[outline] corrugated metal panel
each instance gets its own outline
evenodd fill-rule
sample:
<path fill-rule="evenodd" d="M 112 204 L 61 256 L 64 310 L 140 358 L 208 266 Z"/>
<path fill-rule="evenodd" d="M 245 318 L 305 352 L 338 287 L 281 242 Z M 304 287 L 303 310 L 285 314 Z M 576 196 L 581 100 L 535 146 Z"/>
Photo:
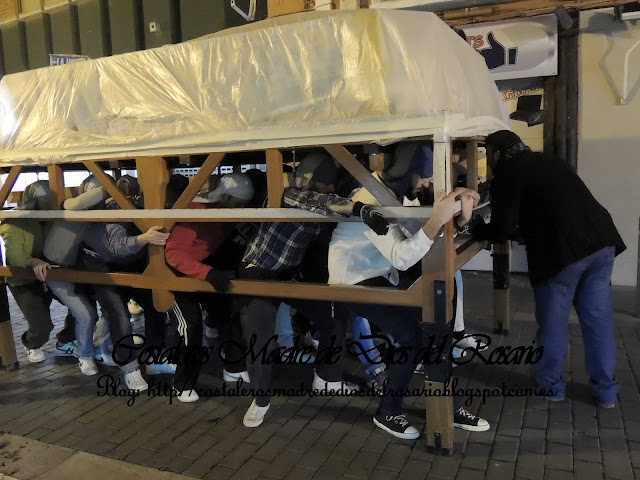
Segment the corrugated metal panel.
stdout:
<path fill-rule="evenodd" d="M 152 48 L 171 43 L 177 43 L 181 41 L 180 26 L 180 16 L 178 0 L 143 0 L 144 38 L 145 48 Z"/>
<path fill-rule="evenodd" d="M 118 54 L 144 49 L 144 38 L 142 20 L 142 6 L 140 0 L 108 0 L 110 27 L 111 42 L 112 54 Z"/>
<path fill-rule="evenodd" d="M 109 31 L 109 15 L 106 0 L 79 0 L 77 3 L 81 54 L 89 56 L 91 58 L 97 58 L 111 55 L 111 45 Z"/>
<path fill-rule="evenodd" d="M 80 54 L 80 41 L 77 6 L 73 5 L 69 5 L 53 10 L 49 12 L 50 17 L 52 36 L 52 41 L 53 53 L 60 54 Z"/>
<path fill-rule="evenodd" d="M 186 41 L 225 29 L 226 28 L 225 15 L 225 5 L 229 0 L 219 0 L 215 2 L 208 0 L 180 0 L 180 12 L 182 41 Z"/>
<path fill-rule="evenodd" d="M 29 68 L 32 69 L 44 67 L 49 65 L 49 54 L 53 53 L 51 25 L 49 15 L 45 13 L 28 17 L 24 19 L 27 44 L 27 49 Z"/>
<path fill-rule="evenodd" d="M 20 21 L 8 24 L 2 26 L 2 45 L 5 62 L 5 73 L 8 74 L 28 70 L 29 67 L 27 54 L 25 26 L 23 22 Z"/>

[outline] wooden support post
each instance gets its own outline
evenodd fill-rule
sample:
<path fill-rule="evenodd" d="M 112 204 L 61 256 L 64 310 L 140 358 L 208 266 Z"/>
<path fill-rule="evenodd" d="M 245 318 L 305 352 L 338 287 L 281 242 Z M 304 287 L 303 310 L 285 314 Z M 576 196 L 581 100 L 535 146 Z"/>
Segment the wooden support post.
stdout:
<path fill-rule="evenodd" d="M 467 141 L 467 187 L 476 191 L 478 190 L 478 141 Z"/>
<path fill-rule="evenodd" d="M 444 389 L 444 382 L 450 377 L 451 367 L 449 351 L 450 351 L 453 310 L 453 278 L 456 253 L 453 238 L 453 222 L 449 222 L 443 229 L 443 236 L 437 239 L 431 250 L 422 260 L 423 284 L 422 327 L 426 338 L 433 334 L 435 344 L 446 342 L 443 356 L 437 364 L 425 364 L 425 389 Z M 427 396 L 425 402 L 427 419 L 426 426 L 427 449 L 446 455 L 452 453 L 454 440 L 453 421 L 453 397 Z M 434 138 L 434 200 L 439 203 L 452 189 L 452 164 L 451 145 L 448 137 Z"/>
<path fill-rule="evenodd" d="M 165 160 L 161 157 L 147 157 L 136 159 L 136 165 L 139 176 L 138 180 L 144 195 L 146 209 L 164 209 L 165 205 L 166 189 L 169 179 L 169 174 Z M 169 281 L 174 275 L 166 264 L 164 246 L 148 245 L 149 264 L 143 275 L 155 276 L 159 278 L 163 278 Z M 164 312 L 172 308 L 175 304 L 174 294 L 168 290 L 152 289 L 154 306 L 158 312 Z M 155 224 L 165 226 L 170 222 L 165 220 L 158 220 Z"/>
<path fill-rule="evenodd" d="M 12 330 L 8 298 L 6 290 L 7 288 L 3 277 L 0 281 L 0 367 L 10 371 L 14 370 L 18 367 L 18 363 L 13 333 Z M 0 252 L 0 264 L 2 264 L 2 257 Z"/>
<path fill-rule="evenodd" d="M 49 182 L 51 194 L 52 209 L 57 210 L 61 209 L 65 200 L 65 193 L 63 173 L 61 167 L 58 165 L 48 165 L 47 170 L 48 170 Z"/>
<path fill-rule="evenodd" d="M 509 285 L 510 255 L 510 251 L 509 242 L 501 244 L 494 244 L 493 249 L 494 311 L 494 333 L 502 334 L 506 335 L 509 331 L 511 318 L 510 297 Z"/>
<path fill-rule="evenodd" d="M 268 185 L 268 208 L 279 208 L 281 205 L 284 188 L 284 182 L 283 161 L 281 152 L 276 149 L 268 149 L 266 153 L 267 179 Z"/>
<path fill-rule="evenodd" d="M 2 207 L 8 198 L 15 183 L 19 175 L 21 170 L 21 166 L 13 166 L 10 171 L 5 182 L 0 190 L 0 208 Z"/>

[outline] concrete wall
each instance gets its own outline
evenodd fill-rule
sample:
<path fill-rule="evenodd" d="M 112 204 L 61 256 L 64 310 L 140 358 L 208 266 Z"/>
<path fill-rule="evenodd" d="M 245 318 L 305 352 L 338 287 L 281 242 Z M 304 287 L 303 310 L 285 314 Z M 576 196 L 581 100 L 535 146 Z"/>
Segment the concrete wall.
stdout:
<path fill-rule="evenodd" d="M 640 25 L 636 22 L 614 22 L 611 10 L 582 12 L 580 19 L 579 56 L 579 129 L 578 172 L 594 195 L 610 212 L 627 246 L 627 251 L 618 257 L 615 266 L 612 281 L 614 285 L 636 285 L 638 238 L 638 224 L 640 213 L 640 93 L 640 47 L 632 53 L 629 64 L 629 86 L 632 93 L 627 105 L 618 105 L 618 99 L 622 90 L 624 57 L 628 49 L 640 39 Z"/>

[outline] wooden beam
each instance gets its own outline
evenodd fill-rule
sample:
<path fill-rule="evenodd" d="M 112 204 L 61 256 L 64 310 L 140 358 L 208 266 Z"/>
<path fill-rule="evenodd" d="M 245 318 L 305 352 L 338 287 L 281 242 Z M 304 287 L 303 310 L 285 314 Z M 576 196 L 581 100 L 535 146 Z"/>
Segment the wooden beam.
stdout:
<path fill-rule="evenodd" d="M 41 210 L 37 211 L 0 210 L 0 219 L 17 218 L 27 218 L 47 220 L 86 221 L 113 222 L 130 222 L 136 220 L 151 222 L 194 222 L 274 222 L 279 221 L 288 222 L 361 222 L 359 217 L 330 217 L 298 209 L 284 208 L 248 208 L 246 209 L 184 209 L 180 210 L 162 209 L 112 210 L 68 211 Z M 432 214 L 432 207 L 379 207 L 379 211 L 388 219 L 396 220 L 417 219 L 425 222 Z"/>
<path fill-rule="evenodd" d="M 49 182 L 53 209 L 62 209 L 65 198 L 64 179 L 62 170 L 59 165 L 49 164 L 47 168 L 49 178 Z"/>
<path fill-rule="evenodd" d="M 284 188 L 284 182 L 283 161 L 281 152 L 276 149 L 268 149 L 266 153 L 267 179 L 268 195 L 268 208 L 277 208 L 281 207 L 282 199 Z"/>
<path fill-rule="evenodd" d="M 401 306 L 420 307 L 420 282 L 406 290 L 357 286 L 339 286 L 309 283 L 233 280 L 230 293 L 237 295 L 264 296 L 264 297 L 306 299 L 329 301 L 342 301 Z M 196 292 L 214 292 L 213 288 L 208 282 L 188 277 L 178 277 L 170 271 L 162 277 L 155 274 L 102 273 L 53 268 L 48 273 L 48 279 L 55 281 L 67 281 L 77 283 L 122 286 L 155 290 L 163 289 L 170 285 L 173 291 Z M 0 267 L 0 276 L 19 278 L 36 279 L 32 269 L 16 267 Z"/>
<path fill-rule="evenodd" d="M 13 166 L 10 171 L 5 181 L 0 190 L 0 207 L 4 205 L 12 189 L 16 182 L 21 170 L 22 166 Z"/>
<path fill-rule="evenodd" d="M 169 179 L 169 174 L 165 160 L 161 157 L 139 158 L 136 163 L 139 176 L 138 180 L 145 199 L 145 208 L 156 209 L 165 209 L 166 189 Z M 149 264 L 145 270 L 144 274 L 167 280 L 175 276 L 166 264 L 164 246 L 154 245 L 148 245 Z M 158 312 L 164 312 L 172 308 L 175 304 L 175 299 L 173 293 L 165 288 L 159 289 L 152 289 L 154 306 Z M 159 220 L 156 224 L 165 227 L 175 222 L 167 220 Z M 167 282 L 165 286 L 171 284 Z"/>
<path fill-rule="evenodd" d="M 119 191 L 113 179 L 105 173 L 98 163 L 90 161 L 82 162 L 86 167 L 97 179 L 101 185 L 113 199 L 119 205 L 121 209 L 128 211 L 136 211 L 136 208 L 123 193 Z M 129 217 L 128 221 L 135 223 L 138 228 L 142 231 L 148 230 L 147 223 L 139 219 Z M 90 212 L 94 213 L 95 211 Z"/>
<path fill-rule="evenodd" d="M 479 154 L 478 149 L 478 141 L 468 141 L 466 147 L 467 145 L 467 187 L 477 192 L 478 188 L 478 158 Z"/>
<path fill-rule="evenodd" d="M 185 209 L 193 200 L 206 181 L 208 180 L 214 170 L 218 166 L 225 156 L 225 153 L 212 153 L 207 158 L 195 176 L 191 178 L 188 186 L 178 199 L 172 208 L 175 209 Z"/>
<path fill-rule="evenodd" d="M 469 242 L 457 250 L 454 269 L 455 271 L 459 270 L 474 257 L 483 250 L 487 246 L 486 242 L 478 242 L 471 239 Z"/>
<path fill-rule="evenodd" d="M 361 164 L 355 158 L 344 146 L 338 145 L 324 145 L 325 150 L 355 178 L 360 182 L 365 189 L 371 193 L 382 206 L 402 206 L 401 202 Z"/>
<path fill-rule="evenodd" d="M 568 10 L 585 10 L 599 8 L 604 8 L 636 2 L 636 0 L 522 0 L 514 2 L 488 6 L 482 6 L 443 11 L 436 13 L 449 25 L 459 26 L 481 22 L 497 21 L 515 18 L 529 17 L 553 13 L 553 10 L 559 6 L 563 6 Z"/>

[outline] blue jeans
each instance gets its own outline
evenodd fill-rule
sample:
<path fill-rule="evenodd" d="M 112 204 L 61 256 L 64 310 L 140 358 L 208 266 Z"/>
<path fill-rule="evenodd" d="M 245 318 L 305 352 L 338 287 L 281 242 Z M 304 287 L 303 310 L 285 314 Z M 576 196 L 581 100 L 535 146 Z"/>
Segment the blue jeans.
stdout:
<path fill-rule="evenodd" d="M 278 336 L 277 339 L 278 345 L 288 348 L 292 348 L 294 345 L 294 333 L 291 321 L 291 310 L 290 306 L 284 303 L 280 303 L 279 307 L 276 314 L 276 327 L 275 332 Z"/>
<path fill-rule="evenodd" d="M 56 297 L 70 310 L 76 321 L 77 357 L 84 358 L 94 356 L 93 337 L 94 326 L 98 318 L 96 302 L 83 293 L 77 293 L 75 284 L 68 282 L 61 282 L 49 281 L 47 284 Z M 129 353 L 136 350 L 131 337 L 132 333 L 128 312 L 122 299 L 115 287 L 99 285 L 95 285 L 94 289 L 103 314 L 109 325 L 112 341 L 117 342 L 126 335 L 130 337 L 122 343 L 127 345 Z M 126 374 L 138 368 L 138 363 L 135 358 L 119 368 Z"/>
<path fill-rule="evenodd" d="M 606 247 L 591 255 L 568 266 L 545 284 L 534 288 L 536 307 L 536 318 L 538 325 L 538 345 L 545 348 L 540 360 L 535 366 L 535 377 L 539 387 L 556 391 L 557 396 L 562 397 L 566 395 L 566 388 L 562 378 L 562 363 L 567 354 L 568 317 L 572 302 L 575 306 L 583 335 L 585 355 L 585 366 L 589 375 L 593 395 L 597 402 L 615 403 L 619 387 L 614 377 L 616 354 L 612 316 L 612 299 L 610 282 L 615 256 L 615 247 Z"/>
<path fill-rule="evenodd" d="M 354 342 L 358 342 L 362 347 L 362 351 L 368 353 L 365 355 L 360 353 L 359 358 L 365 369 L 366 375 L 372 375 L 378 368 L 383 370 L 387 367 L 385 365 L 381 360 L 380 351 L 376 349 L 372 339 L 361 339 L 361 336 L 365 337 L 372 335 L 369 323 L 366 319 L 353 313 L 351 313 L 350 323 Z M 370 358 L 374 362 L 369 362 Z"/>

